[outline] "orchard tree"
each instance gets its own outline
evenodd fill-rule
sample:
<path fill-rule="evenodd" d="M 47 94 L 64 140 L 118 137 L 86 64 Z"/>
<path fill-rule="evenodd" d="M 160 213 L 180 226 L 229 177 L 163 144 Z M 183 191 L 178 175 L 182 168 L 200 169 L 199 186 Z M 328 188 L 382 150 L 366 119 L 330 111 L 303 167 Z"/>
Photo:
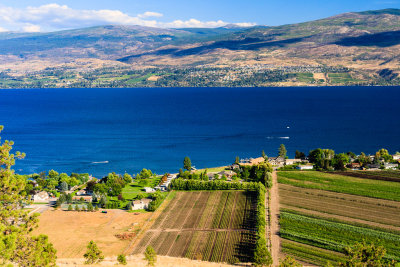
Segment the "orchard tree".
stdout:
<path fill-rule="evenodd" d="M 283 158 L 286 158 L 287 152 L 286 148 L 284 144 L 281 144 L 278 151 L 279 156 Z"/>
<path fill-rule="evenodd" d="M 189 157 L 185 157 L 183 163 L 183 168 L 187 170 L 187 171 L 191 171 L 192 167 L 191 161 Z"/>
<path fill-rule="evenodd" d="M 101 250 L 97 247 L 97 245 L 94 241 L 90 241 L 87 247 L 87 250 L 85 254 L 84 255 L 85 260 L 86 258 L 85 264 L 93 264 L 100 263 L 104 258 L 104 257 Z"/>
<path fill-rule="evenodd" d="M 26 180 L 23 176 L 16 175 L 12 169 L 16 159 L 24 158 L 26 154 L 18 152 L 11 154 L 12 146 L 15 144 L 11 141 L 5 141 L 2 143 L 0 138 L 0 233 L 0 265 L 4 265 L 8 262 L 21 266 L 55 266 L 56 256 L 56 251 L 51 243 L 48 242 L 47 236 L 41 235 L 36 237 L 31 234 L 32 230 L 37 227 L 38 218 L 38 214 L 29 215 L 28 211 L 24 210 L 21 204 L 24 200 L 24 195 Z M 0 134 L 3 129 L 0 125 Z"/>

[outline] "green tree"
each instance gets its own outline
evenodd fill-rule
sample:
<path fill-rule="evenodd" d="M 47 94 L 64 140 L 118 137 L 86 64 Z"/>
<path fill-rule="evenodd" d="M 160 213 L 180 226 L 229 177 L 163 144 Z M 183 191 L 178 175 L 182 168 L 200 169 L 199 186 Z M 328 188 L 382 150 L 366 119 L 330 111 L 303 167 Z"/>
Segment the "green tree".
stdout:
<path fill-rule="evenodd" d="M 270 253 L 267 248 L 266 242 L 264 237 L 257 242 L 254 255 L 254 261 L 256 266 L 269 266 L 273 264 L 273 261 Z"/>
<path fill-rule="evenodd" d="M 75 206 L 75 211 L 80 211 L 79 205 L 77 203 Z"/>
<path fill-rule="evenodd" d="M 68 184 L 64 181 L 63 181 L 60 186 L 61 191 L 63 192 L 68 191 Z"/>
<path fill-rule="evenodd" d="M 28 215 L 28 211 L 22 209 L 20 204 L 24 199 L 24 195 L 26 180 L 25 176 L 16 175 L 12 169 L 16 159 L 24 158 L 26 154 L 18 152 L 11 154 L 12 146 L 15 144 L 11 141 L 5 141 L 2 144 L 0 138 L 0 234 L 0 265 L 10 262 L 20 266 L 55 266 L 56 255 L 56 251 L 52 245 L 48 240 L 47 236 L 41 235 L 37 237 L 31 235 L 32 230 L 37 227 L 38 218 L 38 214 Z M 0 134 L 4 127 L 0 126 Z"/>
<path fill-rule="evenodd" d="M 132 180 L 132 176 L 127 173 L 126 172 L 123 176 L 123 178 L 126 184 L 132 183 L 133 179 Z"/>
<path fill-rule="evenodd" d="M 377 246 L 373 244 L 369 244 L 364 241 L 361 243 L 357 243 L 352 247 L 346 247 L 345 252 L 348 258 L 345 263 L 340 263 L 340 266 L 350 267 L 357 266 L 363 267 L 394 266 L 394 263 L 386 262 L 383 259 L 386 253 L 386 249 L 382 246 Z"/>
<path fill-rule="evenodd" d="M 332 161 L 332 165 L 336 171 L 337 170 L 343 171 L 347 168 L 345 166 L 350 162 L 349 157 L 347 154 L 342 153 L 340 154 L 336 154 L 333 159 Z"/>
<path fill-rule="evenodd" d="M 235 164 L 239 164 L 240 163 L 240 159 L 239 156 L 236 156 L 235 160 Z"/>
<path fill-rule="evenodd" d="M 50 170 L 48 174 L 48 178 L 51 179 L 58 179 L 59 175 L 59 174 L 58 172 L 54 170 Z"/>
<path fill-rule="evenodd" d="M 93 212 L 94 208 L 91 202 L 89 202 L 87 206 L 87 210 L 90 212 Z"/>
<path fill-rule="evenodd" d="M 289 256 L 287 256 L 284 260 L 280 262 L 279 267 L 300 267 L 303 266 L 299 263 L 293 258 Z"/>
<path fill-rule="evenodd" d="M 136 199 L 140 200 L 146 197 L 145 196 L 143 193 L 138 193 L 136 197 Z"/>
<path fill-rule="evenodd" d="M 93 264 L 100 263 L 104 258 L 104 257 L 101 251 L 97 246 L 97 245 L 94 241 L 90 241 L 87 247 L 87 250 L 85 254 L 84 255 L 85 260 L 86 258 L 85 264 Z"/>
<path fill-rule="evenodd" d="M 305 159 L 306 156 L 304 152 L 299 152 L 301 151 L 296 150 L 295 155 L 295 159 Z"/>
<path fill-rule="evenodd" d="M 120 254 L 119 256 L 118 254 L 117 260 L 119 263 L 120 264 L 125 265 L 127 264 L 126 257 L 124 254 Z"/>
<path fill-rule="evenodd" d="M 73 209 L 72 205 L 70 205 L 72 204 L 68 205 L 68 211 L 72 211 Z"/>
<path fill-rule="evenodd" d="M 286 148 L 284 144 L 281 144 L 278 151 L 279 156 L 283 158 L 286 158 L 287 152 Z"/>
<path fill-rule="evenodd" d="M 265 158 L 266 158 L 266 155 L 264 150 L 262 150 L 262 157 Z"/>
<path fill-rule="evenodd" d="M 189 157 L 185 157 L 183 163 L 183 168 L 187 170 L 187 171 L 191 171 L 192 167 L 191 161 Z"/>
<path fill-rule="evenodd" d="M 155 251 L 153 247 L 152 246 L 148 246 L 145 251 L 145 260 L 149 261 L 148 262 L 148 266 L 154 266 L 157 260 L 157 256 Z"/>

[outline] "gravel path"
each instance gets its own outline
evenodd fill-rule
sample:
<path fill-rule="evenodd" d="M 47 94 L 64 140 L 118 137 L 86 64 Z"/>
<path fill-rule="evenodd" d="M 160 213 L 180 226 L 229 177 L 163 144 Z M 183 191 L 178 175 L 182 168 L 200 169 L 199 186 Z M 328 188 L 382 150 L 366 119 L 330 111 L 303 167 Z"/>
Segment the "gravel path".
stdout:
<path fill-rule="evenodd" d="M 279 193 L 276 170 L 272 174 L 273 181 L 273 185 L 271 191 L 271 226 L 272 238 L 271 242 L 272 246 L 271 252 L 272 251 L 273 266 L 278 266 L 279 264 L 280 245 L 279 228 Z"/>

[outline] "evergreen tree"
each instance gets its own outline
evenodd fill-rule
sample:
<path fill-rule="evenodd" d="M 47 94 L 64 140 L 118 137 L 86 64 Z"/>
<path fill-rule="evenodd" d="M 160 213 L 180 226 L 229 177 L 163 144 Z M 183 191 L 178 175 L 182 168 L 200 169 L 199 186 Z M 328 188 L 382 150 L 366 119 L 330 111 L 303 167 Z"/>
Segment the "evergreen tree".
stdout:
<path fill-rule="evenodd" d="M 284 144 L 281 144 L 278 151 L 280 153 L 278 153 L 280 157 L 285 158 L 286 158 L 287 152 L 286 148 Z"/>
<path fill-rule="evenodd" d="M 20 204 L 24 199 L 23 193 L 25 189 L 26 182 L 25 177 L 16 175 L 12 169 L 16 159 L 24 158 L 25 154 L 19 152 L 11 153 L 12 147 L 14 143 L 10 141 L 1 142 L 0 140 L 0 227 L 0 264 L 4 264 L 8 261 L 20 266 L 55 266 L 56 256 L 56 251 L 45 235 L 41 235 L 36 237 L 30 234 L 33 229 L 37 227 L 38 215 L 29 216 L 27 211 L 23 209 Z M 0 125 L 0 134 L 3 129 Z"/>
<path fill-rule="evenodd" d="M 64 181 L 63 181 L 60 186 L 61 191 L 63 192 L 68 191 L 68 184 Z"/>
<path fill-rule="evenodd" d="M 239 156 L 236 156 L 235 160 L 235 164 L 239 164 L 240 163 L 240 159 Z"/>
<path fill-rule="evenodd" d="M 69 204 L 68 207 L 68 211 L 72 211 L 73 209 L 71 204 Z"/>
<path fill-rule="evenodd" d="M 262 150 L 262 157 L 265 158 L 266 158 L 266 155 L 264 150 Z"/>
<path fill-rule="evenodd" d="M 104 258 L 104 257 L 101 251 L 97 246 L 97 245 L 94 241 L 90 241 L 87 247 L 87 250 L 85 254 L 84 255 L 85 260 L 86 258 L 85 264 L 93 264 L 100 263 Z"/>
<path fill-rule="evenodd" d="M 154 266 L 157 260 L 157 256 L 155 251 L 153 247 L 152 246 L 148 246 L 145 251 L 145 260 L 149 261 L 148 262 L 149 267 L 150 266 Z"/>
<path fill-rule="evenodd" d="M 192 167 L 190 158 L 189 157 L 185 157 L 183 163 L 183 168 L 187 170 L 187 171 L 191 171 Z"/>

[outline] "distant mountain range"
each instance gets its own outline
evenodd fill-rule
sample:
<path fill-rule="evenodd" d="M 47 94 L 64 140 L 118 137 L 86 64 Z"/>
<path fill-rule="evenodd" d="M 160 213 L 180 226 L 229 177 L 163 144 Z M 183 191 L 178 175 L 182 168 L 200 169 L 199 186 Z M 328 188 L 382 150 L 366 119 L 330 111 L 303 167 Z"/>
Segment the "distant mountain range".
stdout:
<path fill-rule="evenodd" d="M 241 28 L 233 25 L 217 28 L 162 29 L 138 26 L 122 26 L 110 25 L 47 33 L 0 33 L 0 81 L 0 86 L 6 87 L 11 84 L 23 86 L 28 74 L 31 80 L 40 80 L 39 75 L 46 76 L 46 71 L 56 71 L 72 73 L 87 72 L 107 68 L 119 69 L 121 76 L 126 75 L 125 70 L 137 70 L 157 69 L 153 74 L 158 77 L 153 80 L 146 78 L 150 86 L 163 86 L 154 82 L 164 75 L 160 70 L 167 69 L 215 68 L 226 70 L 225 75 L 233 71 L 226 80 L 243 80 L 241 68 L 259 68 L 271 71 L 285 69 L 283 73 L 295 73 L 276 81 L 266 79 L 263 83 L 254 84 L 255 86 L 270 85 L 277 81 L 280 85 L 370 83 L 396 84 L 399 72 L 400 42 L 400 9 L 387 9 L 382 10 L 353 13 L 347 13 L 324 19 L 309 22 L 272 27 L 264 26 Z M 331 73 L 349 73 L 340 77 L 341 82 L 332 82 L 335 75 L 328 76 Z M 85 78 L 81 75 L 75 75 L 75 81 L 53 86 L 65 86 Z M 140 79 L 138 86 L 147 85 Z M 5 84 L 4 79 L 10 81 Z"/>

